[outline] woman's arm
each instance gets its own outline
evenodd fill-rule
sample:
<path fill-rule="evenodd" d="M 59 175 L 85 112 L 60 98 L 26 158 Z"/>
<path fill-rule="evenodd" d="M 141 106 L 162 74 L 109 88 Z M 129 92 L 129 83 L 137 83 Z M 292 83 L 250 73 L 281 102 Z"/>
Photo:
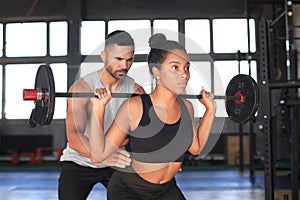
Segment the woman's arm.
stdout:
<path fill-rule="evenodd" d="M 200 123 L 198 127 L 199 128 L 196 128 L 194 120 L 194 110 L 190 102 L 188 105 L 189 106 L 187 106 L 191 116 L 194 133 L 194 137 L 193 142 L 189 150 L 190 153 L 196 155 L 200 154 L 200 153 L 204 147 L 208 139 L 213 123 L 215 116 L 216 108 L 216 104 L 214 100 L 212 100 L 212 94 L 208 93 L 203 90 L 201 91 L 202 99 L 201 98 L 200 101 L 206 108 L 206 110 Z"/>
<path fill-rule="evenodd" d="M 102 89 L 96 89 L 95 93 L 100 97 L 93 100 L 93 104 L 91 120 L 91 124 L 89 144 L 91 153 L 91 158 L 92 162 L 97 162 L 95 163 L 101 162 L 109 156 L 114 153 L 127 137 L 127 133 L 129 129 L 129 117 L 128 113 L 124 114 L 129 103 L 129 100 L 127 100 L 122 104 L 117 113 L 116 117 L 111 126 L 107 131 L 106 136 L 104 134 L 104 117 L 106 104 L 111 100 L 111 94 L 109 89 L 100 88 Z M 127 156 L 129 157 L 129 152 Z"/>

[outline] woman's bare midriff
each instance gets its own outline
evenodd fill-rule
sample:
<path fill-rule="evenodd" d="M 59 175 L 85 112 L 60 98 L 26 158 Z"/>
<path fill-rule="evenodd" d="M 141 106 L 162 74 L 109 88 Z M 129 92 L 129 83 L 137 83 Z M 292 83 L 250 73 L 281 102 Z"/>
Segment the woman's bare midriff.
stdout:
<path fill-rule="evenodd" d="M 161 184 L 165 183 L 169 181 L 177 174 L 180 169 L 182 164 L 181 162 L 161 163 L 145 163 L 134 160 L 133 159 L 132 166 L 133 168 L 138 175 L 147 181 L 151 183 L 157 184 Z"/>

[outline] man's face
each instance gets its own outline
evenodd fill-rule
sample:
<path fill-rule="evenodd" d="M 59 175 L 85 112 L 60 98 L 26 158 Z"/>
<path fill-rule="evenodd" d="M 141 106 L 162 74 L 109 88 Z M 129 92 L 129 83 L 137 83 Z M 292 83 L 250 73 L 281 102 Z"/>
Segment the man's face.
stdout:
<path fill-rule="evenodd" d="M 134 50 L 133 46 L 121 46 L 114 44 L 114 45 L 107 46 L 103 52 L 102 51 L 101 58 L 103 59 L 106 70 L 112 77 L 118 80 L 127 75 L 127 73 L 129 70 L 133 62 L 134 58 Z"/>

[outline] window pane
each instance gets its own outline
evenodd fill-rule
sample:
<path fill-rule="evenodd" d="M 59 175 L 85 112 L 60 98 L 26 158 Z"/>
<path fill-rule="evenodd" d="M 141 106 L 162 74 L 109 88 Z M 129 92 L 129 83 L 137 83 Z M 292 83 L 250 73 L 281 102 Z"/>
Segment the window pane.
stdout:
<path fill-rule="evenodd" d="M 3 56 L 3 50 L 2 52 L 3 46 L 3 24 L 0 23 L 0 49 L 1 49 L 0 53 L 0 57 Z"/>
<path fill-rule="evenodd" d="M 251 75 L 252 78 L 256 81 L 257 81 L 257 62 L 255 61 L 251 61 L 250 64 L 250 69 L 249 71 L 249 66 L 248 61 L 241 61 L 240 64 L 240 73 L 243 74 Z"/>
<path fill-rule="evenodd" d="M 247 19 L 216 19 L 214 20 L 213 21 L 213 38 L 214 52 L 219 53 L 234 53 L 238 51 L 239 50 L 242 52 L 248 52 L 248 47 L 247 24 Z M 250 24 L 250 50 L 254 52 L 255 50 L 255 37 L 254 20 L 251 20 L 249 24 Z"/>
<path fill-rule="evenodd" d="M 99 50 L 100 45 L 104 46 L 105 36 L 105 22 L 103 21 L 83 21 L 81 25 L 81 53 L 84 55 L 99 55 L 101 51 L 101 49 Z"/>
<path fill-rule="evenodd" d="M 55 83 L 55 91 L 58 92 L 67 92 L 67 64 L 63 63 L 59 63 L 57 64 L 52 64 L 50 65 L 53 72 L 54 79 Z M 55 110 L 54 114 L 53 119 L 63 119 L 66 117 L 67 103 L 67 98 L 56 98 L 55 101 Z"/>
<path fill-rule="evenodd" d="M 170 19 L 168 20 L 154 20 L 153 23 L 154 33 L 161 33 L 165 34 L 168 40 L 172 40 L 179 41 L 179 37 L 178 33 L 179 31 L 178 24 L 178 20 L 174 19 Z"/>
<path fill-rule="evenodd" d="M 229 82 L 234 76 L 238 74 L 238 62 L 236 61 L 217 61 L 215 62 L 214 63 L 214 94 L 224 96 L 225 94 L 226 88 Z M 226 112 L 225 104 L 225 100 L 219 100 L 215 102 L 217 103 L 217 109 L 216 116 L 222 117 L 226 117 L 228 116 Z"/>
<path fill-rule="evenodd" d="M 238 61 L 215 61 L 214 64 L 214 74 L 215 72 L 214 81 L 214 91 L 215 95 L 224 95 L 225 93 L 226 88 L 228 84 L 233 77 L 238 74 Z"/>
<path fill-rule="evenodd" d="M 68 31 L 67 22 L 51 22 L 50 25 L 50 55 L 53 56 L 62 56 L 67 55 L 67 46 L 68 44 L 67 40 L 68 34 L 67 36 Z"/>
<path fill-rule="evenodd" d="M 149 52 L 149 48 L 148 41 L 151 35 L 150 22 L 149 20 L 112 20 L 108 22 L 108 32 L 110 33 L 116 30 L 123 30 L 128 31 L 134 40 L 135 44 L 135 54 L 148 54 Z"/>
<path fill-rule="evenodd" d="M 34 107 L 34 101 L 23 101 L 23 89 L 34 89 L 35 79 L 38 68 L 41 64 L 15 64 L 13 65 L 6 65 L 6 102 L 5 111 L 7 119 L 29 119 L 31 112 Z M 53 69 L 54 80 L 56 81 L 55 88 L 56 86 L 56 91 L 61 91 L 65 92 L 66 90 L 67 79 L 66 70 L 65 64 L 55 64 L 52 69 Z M 59 99 L 55 106 L 56 106 L 54 116 L 63 117 L 65 118 L 65 106 L 63 110 L 61 104 Z M 60 112 L 64 113 L 64 114 L 60 114 Z"/>
<path fill-rule="evenodd" d="M 255 25 L 255 21 L 254 19 L 250 19 L 249 21 L 249 25 L 250 39 L 250 52 L 256 52 L 256 36 L 255 32 L 256 34 Z"/>
<path fill-rule="evenodd" d="M 153 82 L 152 76 L 149 71 L 148 63 L 146 62 L 134 62 L 128 73 L 128 75 L 135 79 L 135 82 L 142 86 L 146 92 L 146 93 L 150 93 L 152 91 L 153 87 Z"/>
<path fill-rule="evenodd" d="M 203 19 L 201 20 L 193 19 L 191 20 L 185 20 L 185 34 L 186 38 L 185 41 L 186 49 L 188 53 L 209 53 L 210 51 L 210 33 L 209 20 Z"/>
<path fill-rule="evenodd" d="M 40 23 L 15 23 L 7 24 L 6 45 L 6 54 L 8 57 L 37 56 L 46 56 L 46 27 L 47 29 L 46 23 L 42 22 Z"/>
<path fill-rule="evenodd" d="M 190 70 L 190 79 L 187 86 L 186 91 L 187 94 L 199 94 L 203 86 L 206 90 L 211 91 L 211 63 L 209 62 L 193 62 L 192 60 Z M 203 105 L 198 103 L 200 102 L 196 99 L 188 99 L 192 102 L 194 109 L 195 114 L 193 115 L 196 117 L 202 117 L 205 111 L 205 109 Z"/>
<path fill-rule="evenodd" d="M 13 65 L 6 65 L 6 96 L 5 111 L 7 119 L 29 119 L 31 111 L 34 107 L 34 101 L 23 101 L 23 89 L 27 88 L 32 89 L 34 88 L 35 78 L 37 70 L 40 64 L 17 64 Z"/>

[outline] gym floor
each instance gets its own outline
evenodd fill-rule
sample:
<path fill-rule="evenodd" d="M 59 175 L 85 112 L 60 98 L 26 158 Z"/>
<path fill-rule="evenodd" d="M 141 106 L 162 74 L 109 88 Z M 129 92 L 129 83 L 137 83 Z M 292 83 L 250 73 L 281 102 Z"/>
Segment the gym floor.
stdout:
<path fill-rule="evenodd" d="M 207 200 L 211 199 L 218 200 L 241 200 L 239 199 L 248 200 L 265 200 L 263 184 L 251 183 L 248 170 L 241 171 L 237 168 L 230 168 L 214 169 L 206 168 L 204 169 L 183 169 L 183 171 L 179 172 L 176 178 L 179 186 L 188 200 Z M 0 199 L 11 200 L 39 200 L 43 199 L 52 200 L 58 200 L 57 191 L 59 172 L 59 168 L 55 167 L 52 169 L 43 168 L 35 169 L 31 167 L 21 168 L 14 167 L 10 168 L 0 169 Z M 106 192 L 103 186 L 99 184 L 97 184 L 89 195 L 88 200 L 106 200 Z M 263 180 L 261 176 L 259 180 Z"/>

